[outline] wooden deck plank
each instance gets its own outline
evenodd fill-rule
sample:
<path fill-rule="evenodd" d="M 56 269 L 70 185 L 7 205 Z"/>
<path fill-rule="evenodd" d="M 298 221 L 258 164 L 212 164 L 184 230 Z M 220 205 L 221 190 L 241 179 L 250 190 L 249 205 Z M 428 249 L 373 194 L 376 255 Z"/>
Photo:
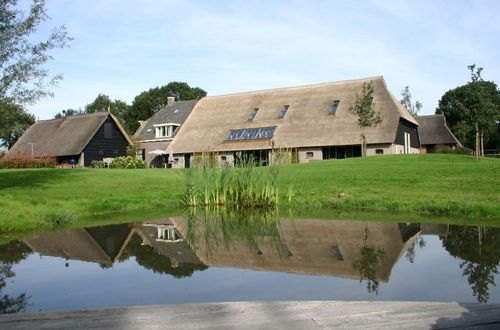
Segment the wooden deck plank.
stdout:
<path fill-rule="evenodd" d="M 500 305 L 492 305 L 427 302 L 350 302 L 328 301 L 287 301 L 285 302 L 252 302 L 212 303 L 144 306 L 87 310 L 41 312 L 33 312 L 20 314 L 0 315 L 0 328 L 5 329 L 161 329 L 259 329 L 267 328 L 292 330 L 297 329 L 430 329 L 466 328 L 489 329 L 500 328 Z"/>

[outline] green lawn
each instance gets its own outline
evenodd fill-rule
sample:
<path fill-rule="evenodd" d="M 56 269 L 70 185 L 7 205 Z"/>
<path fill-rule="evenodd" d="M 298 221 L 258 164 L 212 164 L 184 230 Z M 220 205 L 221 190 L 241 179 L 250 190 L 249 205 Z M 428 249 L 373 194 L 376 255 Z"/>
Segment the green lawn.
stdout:
<path fill-rule="evenodd" d="M 327 161 L 283 166 L 280 175 L 280 210 L 292 208 L 297 209 L 329 209 L 385 211 L 411 216 L 416 214 L 466 217 L 472 224 L 478 219 L 500 220 L 500 159 L 483 159 L 478 161 L 471 157 L 452 155 L 388 155 L 374 157 Z M 171 210 L 176 207 L 183 179 L 180 170 L 149 169 L 139 170 L 95 169 L 32 169 L 28 170 L 0 170 L 0 231 L 28 230 L 87 219 L 94 215 L 119 221 L 113 214 L 124 214 L 128 212 L 145 217 L 164 208 Z M 290 204 L 287 197 L 291 186 L 292 199 Z"/>

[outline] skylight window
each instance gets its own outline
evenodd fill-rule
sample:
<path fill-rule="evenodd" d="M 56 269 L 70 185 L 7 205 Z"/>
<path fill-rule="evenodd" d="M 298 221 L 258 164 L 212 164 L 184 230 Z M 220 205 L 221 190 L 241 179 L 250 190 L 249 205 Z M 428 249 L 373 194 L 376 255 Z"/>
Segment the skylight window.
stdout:
<path fill-rule="evenodd" d="M 249 115 L 248 120 L 249 121 L 253 121 L 256 116 L 259 109 L 260 108 L 254 108 L 251 114 Z"/>
<path fill-rule="evenodd" d="M 340 101 L 338 100 L 336 100 L 332 103 L 329 114 L 335 114 L 339 105 Z"/>
<path fill-rule="evenodd" d="M 284 105 L 283 109 L 281 111 L 278 116 L 279 119 L 283 119 L 285 116 L 288 110 L 289 106 L 290 105 Z"/>
<path fill-rule="evenodd" d="M 180 110 L 178 109 L 174 109 L 173 113 L 176 114 L 180 112 Z"/>
<path fill-rule="evenodd" d="M 260 139 L 271 138 L 273 135 L 276 127 L 268 127 L 264 128 L 255 128 L 247 129 L 231 130 L 228 134 L 225 139 L 226 141 L 243 140 Z"/>

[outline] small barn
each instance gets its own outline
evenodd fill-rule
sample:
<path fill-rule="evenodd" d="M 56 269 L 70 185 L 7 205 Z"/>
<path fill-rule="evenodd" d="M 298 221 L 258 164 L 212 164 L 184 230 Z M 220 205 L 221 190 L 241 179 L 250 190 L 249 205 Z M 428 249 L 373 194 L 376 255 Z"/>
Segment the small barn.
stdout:
<path fill-rule="evenodd" d="M 361 130 L 358 124 L 358 118 L 350 112 L 349 108 L 356 102 L 356 97 L 361 94 L 363 83 L 372 83 L 374 88 L 374 101 L 376 109 L 382 113 L 383 121 L 378 126 L 366 128 L 367 148 L 367 155 L 411 153 L 418 153 L 420 145 L 417 129 L 418 124 L 412 116 L 389 91 L 383 77 L 377 77 L 311 85 L 205 97 L 198 102 L 169 146 L 178 162 L 174 163 L 174 167 L 189 167 L 198 156 L 204 153 L 210 153 L 216 155 L 221 163 L 226 162 L 231 163 L 241 155 L 251 155 L 259 162 L 265 164 L 272 161 L 274 150 L 289 154 L 293 162 L 305 162 L 361 156 Z"/>
<path fill-rule="evenodd" d="M 164 167 L 169 165 L 168 158 L 168 154 L 167 150 L 170 143 L 199 100 L 180 101 L 176 102 L 174 97 L 169 97 L 167 105 L 154 114 L 152 117 L 144 121 L 140 121 L 140 126 L 134 135 L 137 136 L 140 142 L 142 158 L 149 167 Z"/>
<path fill-rule="evenodd" d="M 113 158 L 126 155 L 127 148 L 132 142 L 116 117 L 109 112 L 98 112 L 90 114 L 73 116 L 49 120 L 38 121 L 29 128 L 6 154 L 4 159 L 19 159 L 34 158 L 55 157 L 58 163 L 69 163 L 73 160 L 80 166 L 90 166 L 93 160 L 102 160 L 106 158 Z"/>
<path fill-rule="evenodd" d="M 420 149 L 421 153 L 433 153 L 442 148 L 452 150 L 462 146 L 458 139 L 454 135 L 448 127 L 446 123 L 446 117 L 442 114 L 420 116 L 416 118 L 419 125 L 418 130 L 422 147 Z"/>

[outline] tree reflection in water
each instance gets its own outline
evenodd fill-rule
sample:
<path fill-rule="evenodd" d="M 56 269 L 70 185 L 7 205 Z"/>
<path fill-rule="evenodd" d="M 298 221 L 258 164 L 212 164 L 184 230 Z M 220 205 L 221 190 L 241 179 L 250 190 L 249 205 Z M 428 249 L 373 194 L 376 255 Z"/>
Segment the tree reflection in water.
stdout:
<path fill-rule="evenodd" d="M 457 257 L 463 260 L 460 264 L 464 276 L 466 276 L 475 296 L 479 302 L 486 303 L 489 298 L 489 285 L 495 286 L 494 276 L 498 273 L 498 266 L 500 262 L 500 228 L 463 226 L 457 226 L 451 225 L 446 236 L 440 238 L 444 247 L 452 256 Z"/>
<path fill-rule="evenodd" d="M 183 263 L 177 264 L 173 263 L 169 257 L 161 254 L 151 246 L 142 244 L 143 242 L 139 235 L 134 235 L 129 242 L 120 258 L 120 262 L 125 261 L 134 256 L 137 263 L 147 269 L 151 270 L 155 273 L 164 274 L 169 274 L 176 278 L 190 277 L 195 271 L 202 271 L 208 268 L 208 267 L 202 264 Z"/>
<path fill-rule="evenodd" d="M 382 263 L 385 256 L 385 251 L 380 248 L 373 248 L 367 246 L 367 242 L 369 234 L 368 228 L 365 227 L 363 236 L 364 246 L 360 250 L 360 258 L 353 262 L 353 267 L 359 271 L 360 278 L 360 282 L 366 279 L 367 283 L 367 289 L 369 293 L 373 293 L 378 294 L 379 282 L 377 279 L 377 272 Z"/>
<path fill-rule="evenodd" d="M 4 245 L 0 245 L 0 313 L 14 313 L 23 312 L 29 305 L 29 297 L 25 292 L 16 297 L 5 294 L 5 295 L 1 292 L 5 287 L 9 278 L 13 278 L 15 274 L 12 270 L 12 266 L 27 258 L 32 253 L 28 246 L 21 242 L 16 240 L 17 241 L 12 241 Z"/>

